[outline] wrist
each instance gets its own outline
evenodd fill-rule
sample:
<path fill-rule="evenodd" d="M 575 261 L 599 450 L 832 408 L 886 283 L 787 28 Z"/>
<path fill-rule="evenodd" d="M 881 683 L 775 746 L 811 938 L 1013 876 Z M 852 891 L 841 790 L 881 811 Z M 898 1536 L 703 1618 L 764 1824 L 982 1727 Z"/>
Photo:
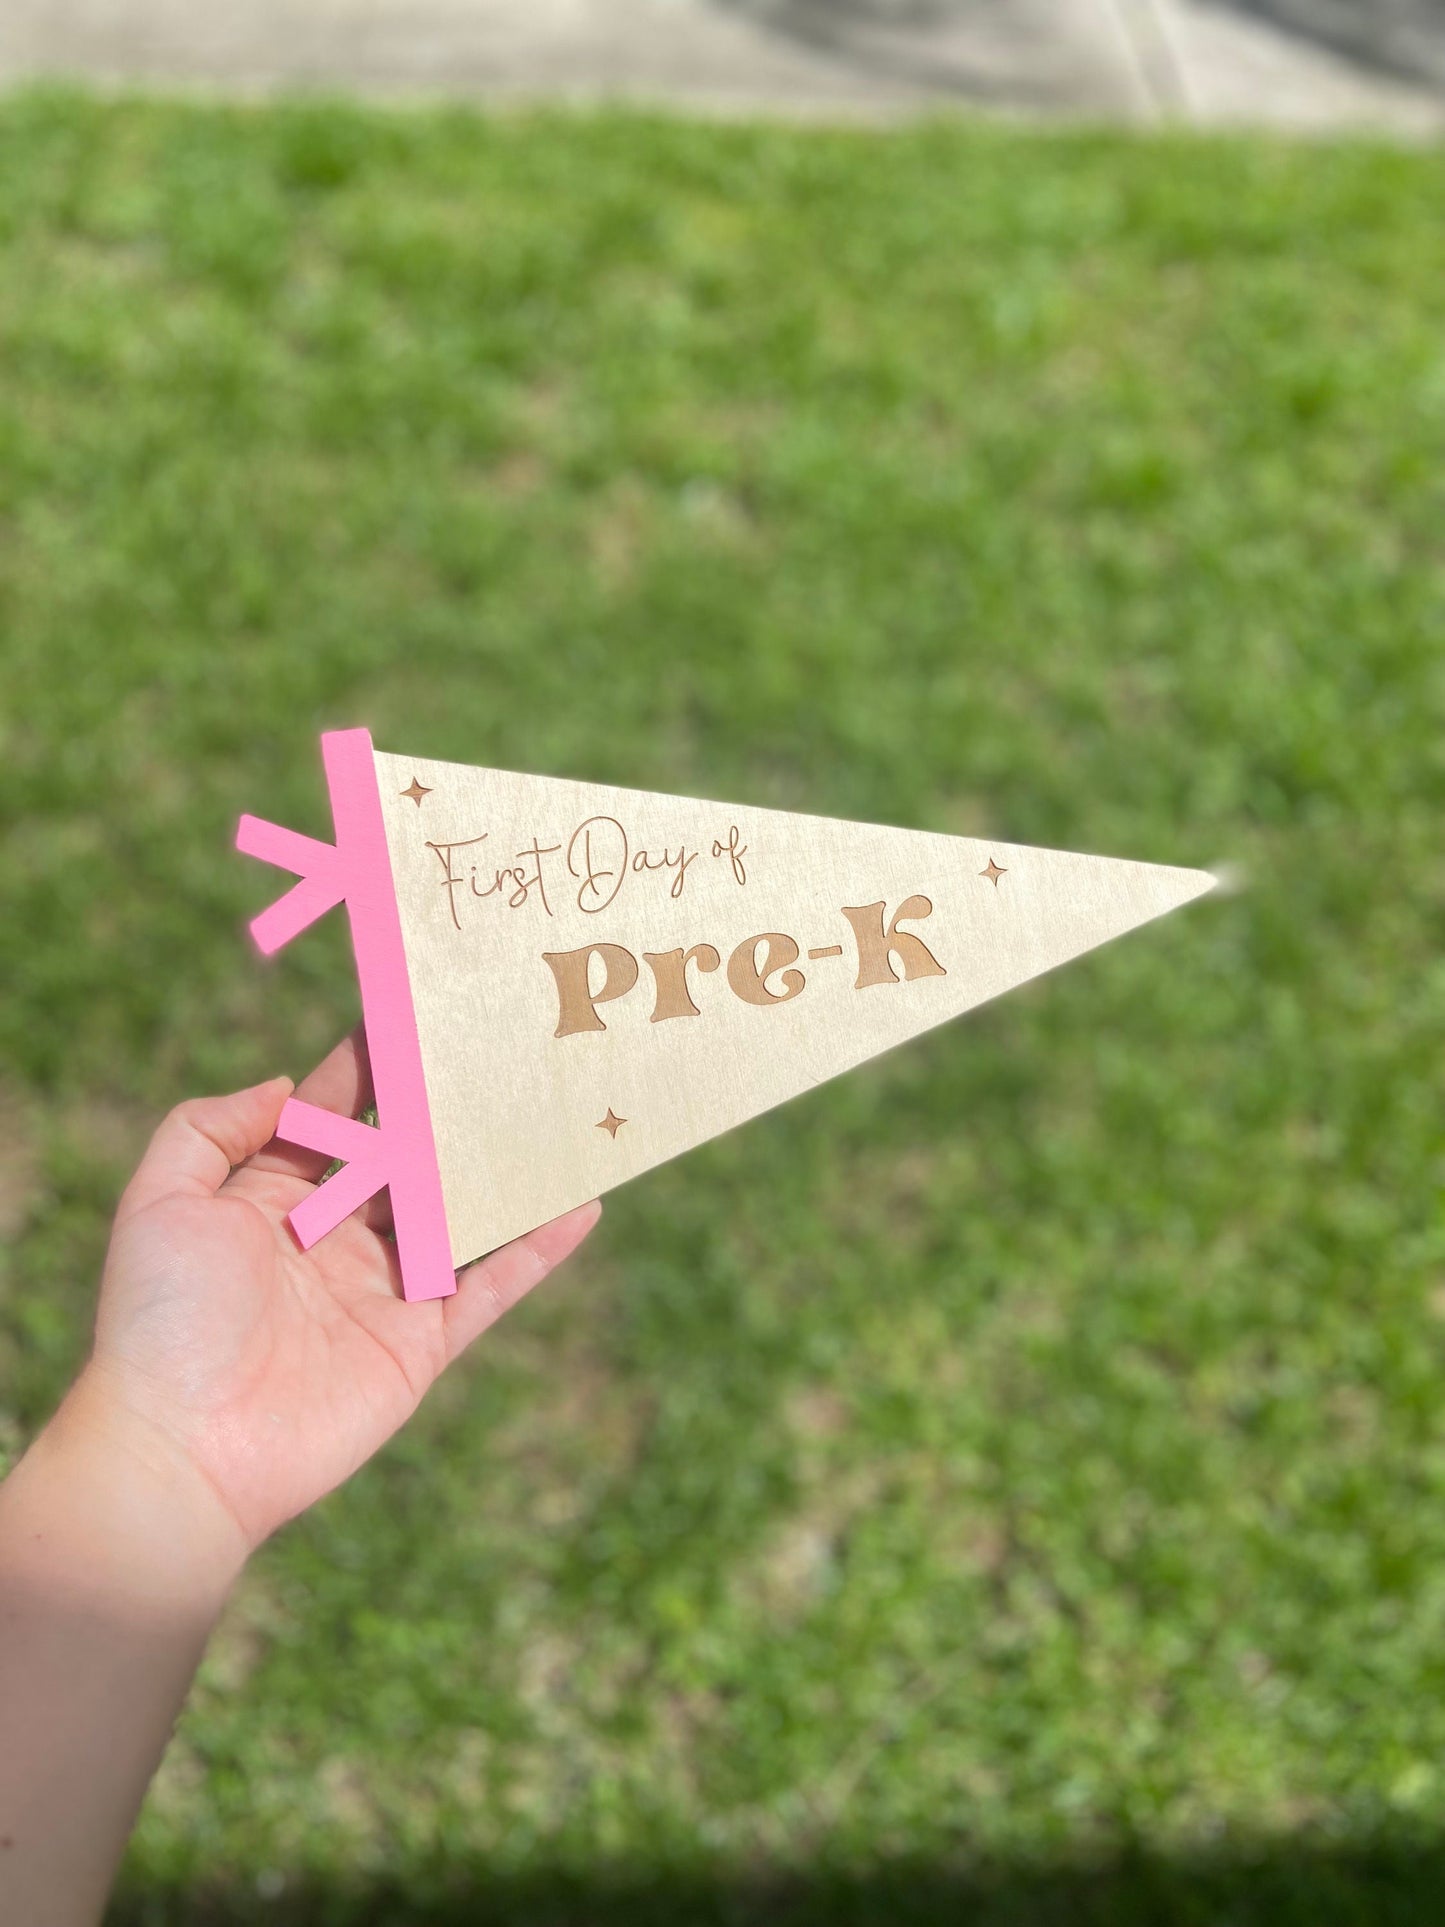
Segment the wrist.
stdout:
<path fill-rule="evenodd" d="M 73 1571 L 81 1588 L 98 1594 L 183 1608 L 194 1615 L 217 1615 L 250 1550 L 239 1523 L 211 1484 L 163 1429 L 140 1413 L 93 1363 L 82 1372 L 57 1411 L 6 1482 L 6 1498 L 25 1511 L 30 1560 Z"/>

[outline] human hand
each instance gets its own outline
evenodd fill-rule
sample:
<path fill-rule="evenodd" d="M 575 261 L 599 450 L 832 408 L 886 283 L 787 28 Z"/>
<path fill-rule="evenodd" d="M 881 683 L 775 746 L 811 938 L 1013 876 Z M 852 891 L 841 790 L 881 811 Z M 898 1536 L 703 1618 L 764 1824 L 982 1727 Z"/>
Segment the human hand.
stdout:
<path fill-rule="evenodd" d="M 578 1246 L 601 1214 L 598 1203 L 586 1204 L 465 1269 L 449 1299 L 403 1302 L 384 1195 L 304 1252 L 283 1220 L 327 1168 L 322 1156 L 276 1142 L 272 1134 L 292 1084 L 282 1077 L 231 1096 L 191 1100 L 164 1119 L 119 1204 L 101 1288 L 94 1354 L 70 1403 L 140 1443 L 145 1454 L 184 1480 L 198 1476 L 237 1528 L 244 1553 L 347 1477 L 407 1419 L 442 1368 Z M 309 1102 L 353 1117 L 371 1098 L 365 1046 L 355 1034 L 336 1048 L 296 1093 Z"/>

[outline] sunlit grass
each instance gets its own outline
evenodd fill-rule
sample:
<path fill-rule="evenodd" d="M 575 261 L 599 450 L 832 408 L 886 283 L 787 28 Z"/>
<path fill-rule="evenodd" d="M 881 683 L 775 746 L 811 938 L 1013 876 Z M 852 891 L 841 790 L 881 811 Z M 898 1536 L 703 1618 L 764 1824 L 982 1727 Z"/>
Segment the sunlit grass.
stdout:
<path fill-rule="evenodd" d="M 865 1886 L 787 1920 L 952 1918 L 943 1891 L 886 1869 L 1013 1868 L 968 1918 L 1072 1922 L 1067 1894 L 1028 1869 L 1124 1853 L 1098 1920 L 1434 1920 L 1440 1881 L 1368 1859 L 1381 1841 L 1435 1837 L 1445 1816 L 1445 1240 L 1439 1220 L 1445 436 L 1445 164 L 1438 153 L 935 128 L 845 135 L 602 118 L 165 107 L 37 95 L 0 107 L 0 648 L 5 662 L 2 1209 L 13 1238 L 0 1291 L 0 1445 L 24 1441 L 79 1354 L 114 1192 L 153 1115 L 186 1091 L 302 1069 L 355 1015 L 343 930 L 321 929 L 263 968 L 242 935 L 275 880 L 229 851 L 240 809 L 324 831 L 317 726 L 365 721 L 385 748 L 1243 872 L 1246 889 L 1202 904 L 616 1194 L 585 1258 L 503 1326 L 379 1462 L 259 1559 L 221 1636 L 137 1840 L 127 1918 L 370 1921 L 763 1919 L 779 1872 L 822 1867 Z M 1284 1843 L 1303 1857 L 1257 1884 L 1201 1871 Z M 708 1882 L 763 1881 L 731 1914 Z M 647 1892 L 586 1884 L 659 1867 Z"/>

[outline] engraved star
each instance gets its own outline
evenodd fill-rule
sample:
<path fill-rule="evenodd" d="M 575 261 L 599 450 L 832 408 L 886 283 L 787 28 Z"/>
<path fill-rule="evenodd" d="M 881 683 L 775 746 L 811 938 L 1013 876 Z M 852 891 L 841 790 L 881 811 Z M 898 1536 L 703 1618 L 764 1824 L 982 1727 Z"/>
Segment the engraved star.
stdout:
<path fill-rule="evenodd" d="M 414 775 L 410 786 L 399 793 L 401 796 L 408 797 L 420 808 L 424 795 L 431 793 L 430 787 L 421 785 Z"/>
<path fill-rule="evenodd" d="M 609 1106 L 606 1117 L 598 1122 L 595 1128 L 606 1130 L 614 1141 L 618 1130 L 628 1121 L 626 1118 L 618 1117 Z"/>
<path fill-rule="evenodd" d="M 1007 874 L 1007 870 L 997 865 L 991 855 L 987 867 L 978 873 L 982 877 L 986 878 L 997 888 L 1000 877 Z"/>

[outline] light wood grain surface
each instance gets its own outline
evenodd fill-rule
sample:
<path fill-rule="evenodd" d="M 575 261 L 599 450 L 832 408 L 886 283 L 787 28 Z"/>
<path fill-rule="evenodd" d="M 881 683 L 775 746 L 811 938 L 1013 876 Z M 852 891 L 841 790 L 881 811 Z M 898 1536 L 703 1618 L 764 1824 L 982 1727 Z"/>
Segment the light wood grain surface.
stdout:
<path fill-rule="evenodd" d="M 1201 872 L 375 753 L 454 1259 L 459 1264 L 818 1083 L 1204 893 L 1214 880 Z"/>

